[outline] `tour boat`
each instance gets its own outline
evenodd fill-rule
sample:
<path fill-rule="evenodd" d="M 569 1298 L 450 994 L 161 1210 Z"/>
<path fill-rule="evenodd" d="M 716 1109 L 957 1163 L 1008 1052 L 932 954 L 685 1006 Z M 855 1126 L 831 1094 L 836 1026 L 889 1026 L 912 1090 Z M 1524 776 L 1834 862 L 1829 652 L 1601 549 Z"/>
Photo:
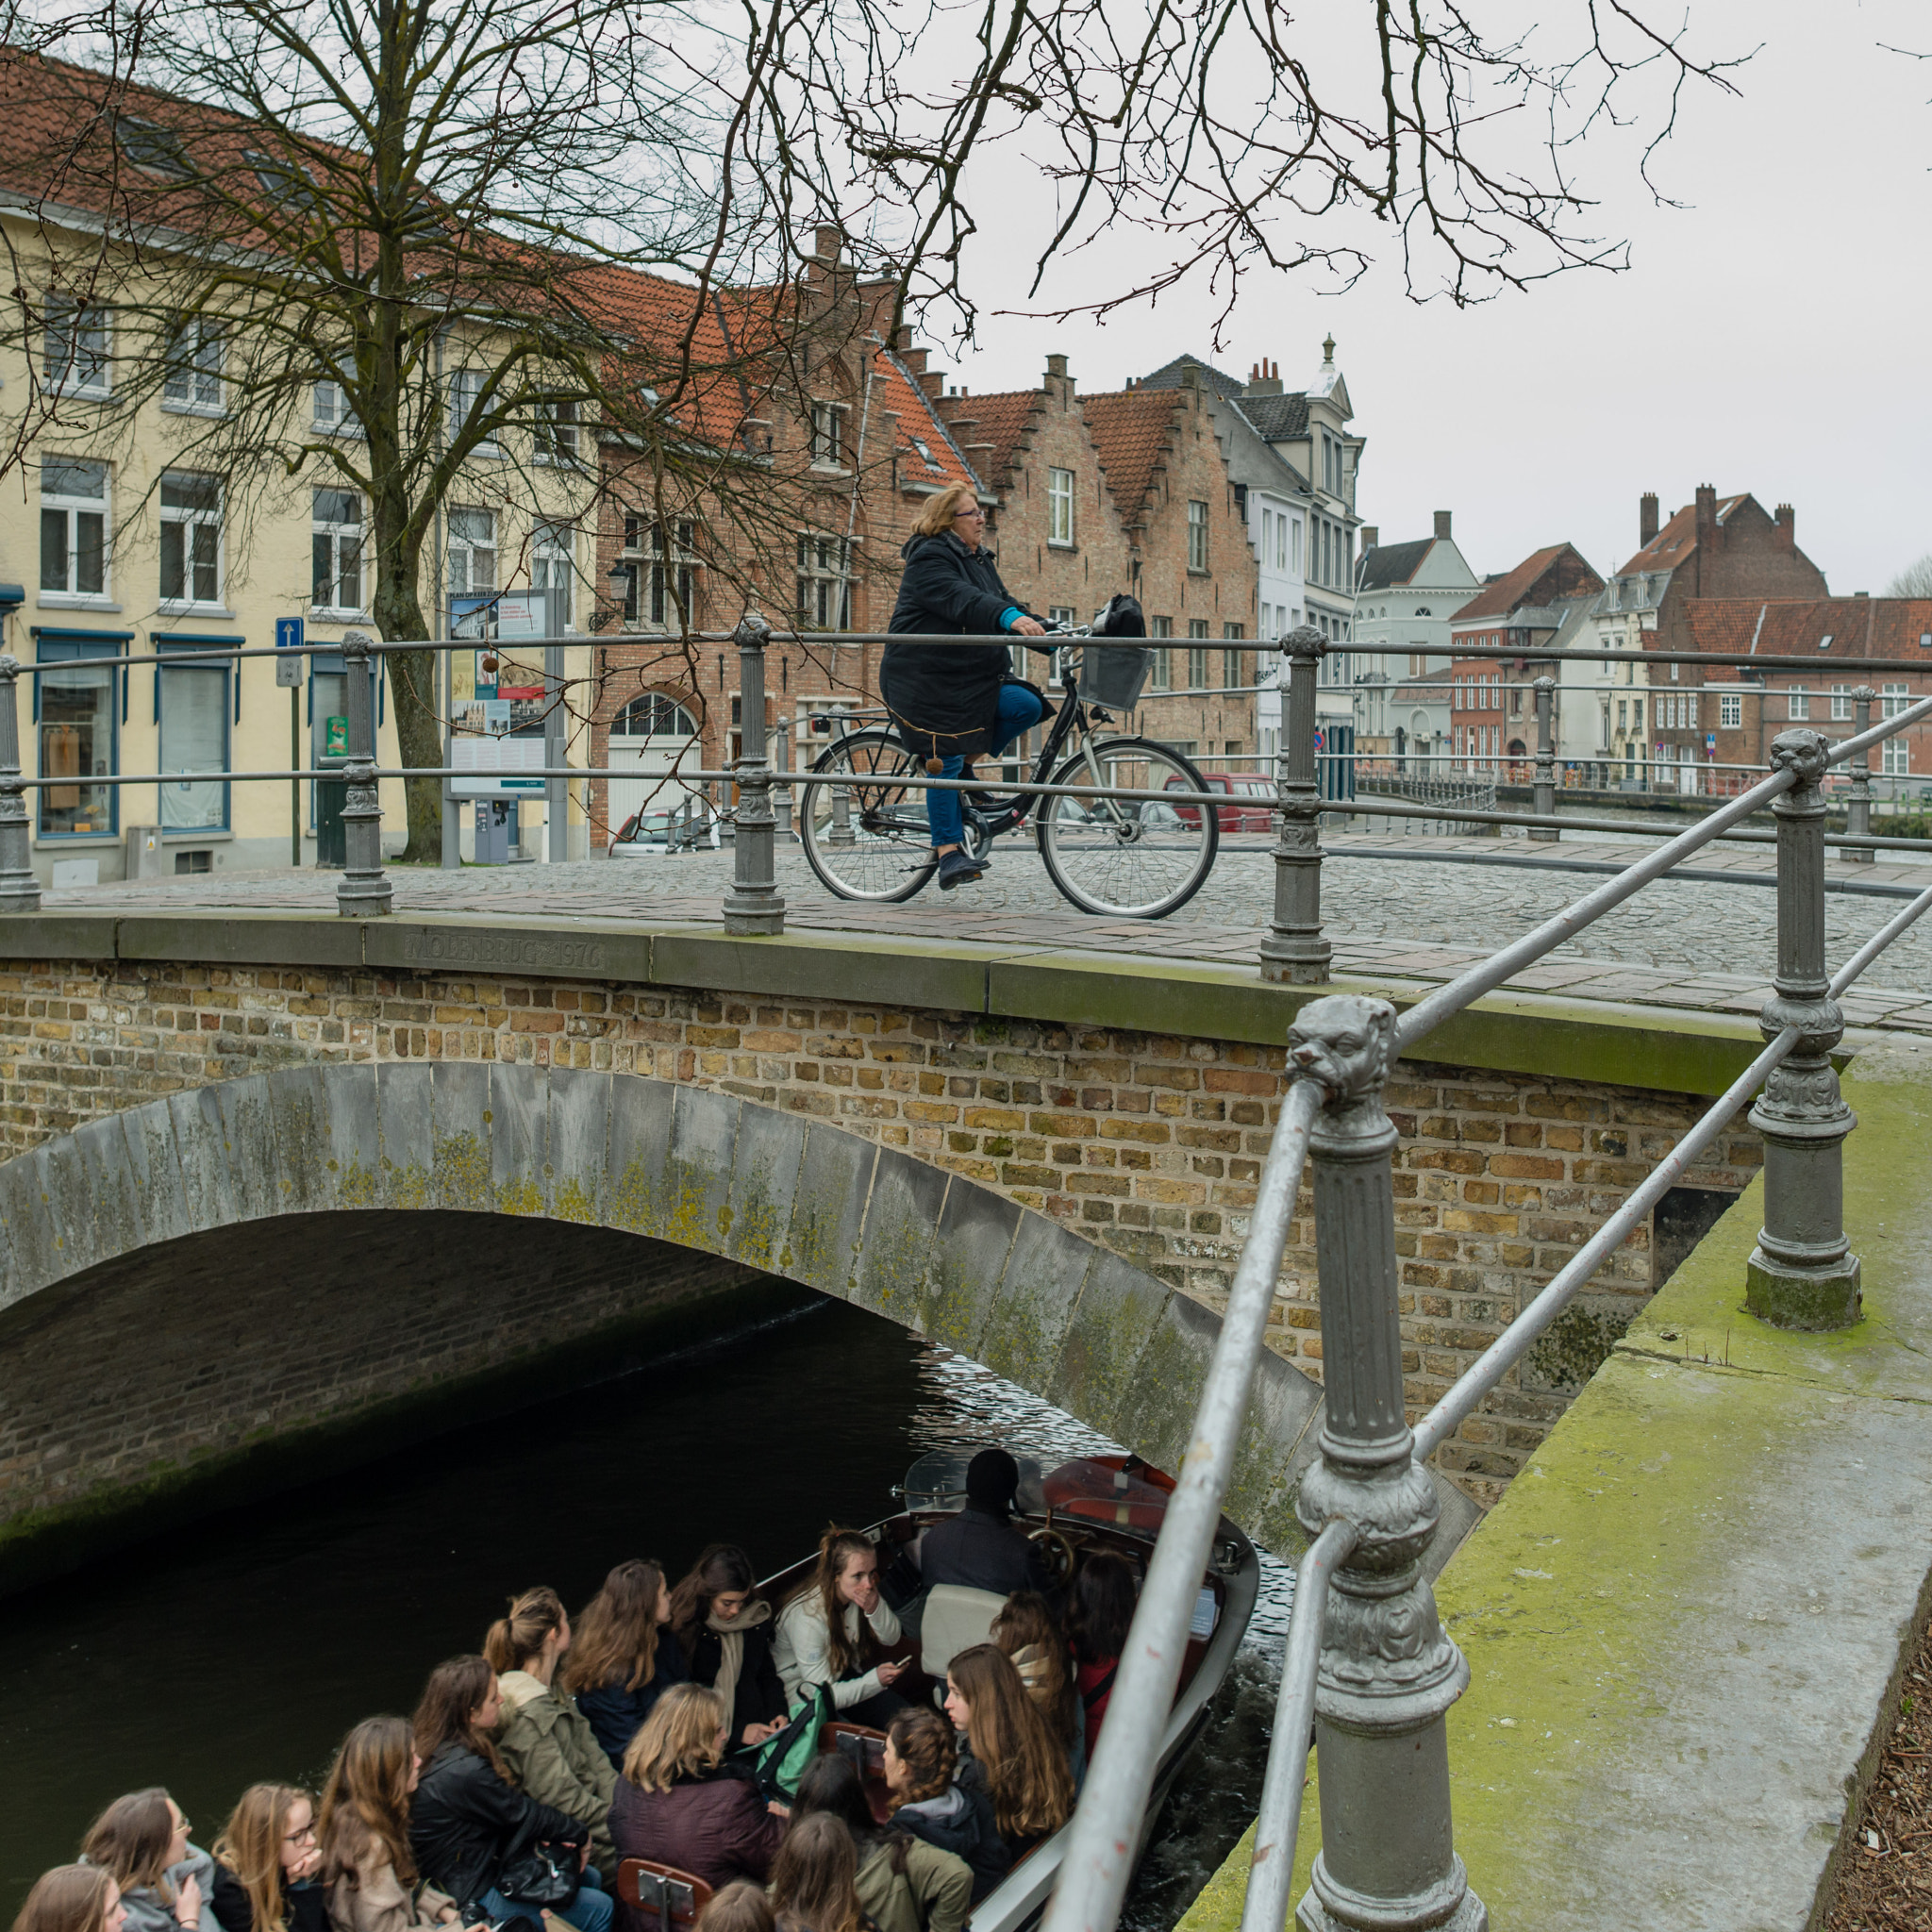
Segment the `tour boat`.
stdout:
<path fill-rule="evenodd" d="M 1141 1581 L 1174 1487 L 1174 1478 L 1128 1455 L 1076 1457 L 1043 1474 L 1037 1460 L 1016 1457 L 1022 1474 L 1015 1522 L 1037 1543 L 1057 1584 L 1066 1580 L 1085 1553 L 1104 1549 L 1124 1557 Z M 1162 1739 L 1135 1857 L 1137 1865 L 1183 1761 L 1207 1721 L 1208 1707 L 1233 1662 L 1257 1599 L 1261 1572 L 1253 1544 L 1238 1525 L 1223 1516 L 1201 1581 L 1175 1700 Z M 973 1642 L 983 1641 L 1001 1599 L 979 1592 L 947 1591 L 941 1620 L 931 1615 L 940 1596 L 929 1599 L 917 1641 L 909 1635 L 886 1654 L 912 1664 L 893 1687 L 912 1703 L 929 1703 L 943 1687 L 944 1659 Z M 900 1488 L 904 1508 L 870 1526 L 890 1596 L 894 1561 L 924 1531 L 963 1507 L 969 1450 L 938 1450 L 920 1457 Z M 1070 1827 L 1037 1845 L 971 1913 L 967 1932 L 1029 1932 L 1044 1913 L 1067 1848 Z M 679 1874 L 629 1859 L 620 1874 L 620 1895 L 666 1932 L 686 1932 L 707 1893 Z M 861 1769 L 875 1816 L 883 1823 L 890 1815 L 882 1770 L 884 1733 L 840 1721 L 826 1726 L 820 1748 L 845 1753 Z M 809 1557 L 763 1581 L 758 1589 L 777 1609 L 812 1573 Z"/>

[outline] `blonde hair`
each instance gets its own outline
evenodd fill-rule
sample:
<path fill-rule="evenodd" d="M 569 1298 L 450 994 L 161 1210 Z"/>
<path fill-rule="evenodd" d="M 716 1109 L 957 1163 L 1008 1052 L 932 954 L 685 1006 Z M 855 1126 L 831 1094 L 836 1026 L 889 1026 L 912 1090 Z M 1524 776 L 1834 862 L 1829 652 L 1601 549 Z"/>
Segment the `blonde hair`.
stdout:
<path fill-rule="evenodd" d="M 955 484 L 943 488 L 929 498 L 912 526 L 911 535 L 933 536 L 948 532 L 960 504 L 977 505 L 977 492 L 971 485 Z"/>
<path fill-rule="evenodd" d="M 42 1874 L 32 1888 L 12 1925 L 12 1932 L 105 1932 L 108 1892 L 116 1882 L 109 1872 L 91 1864 L 72 1864 L 56 1867 Z"/>
<path fill-rule="evenodd" d="M 248 1898 L 253 1916 L 254 1932 L 285 1932 L 283 1880 L 281 1848 L 288 1820 L 298 1804 L 310 1803 L 309 1794 L 296 1787 L 275 1783 L 258 1783 L 245 1790 L 212 1848 L 212 1856 L 233 1873 Z"/>
<path fill-rule="evenodd" d="M 381 1847 L 400 1886 L 413 1886 L 417 1874 L 408 1834 L 408 1781 L 413 1754 L 413 1736 L 408 1722 L 391 1715 L 363 1720 L 345 1738 L 325 1783 L 317 1823 L 318 1841 L 324 1855 L 326 1880 L 354 1875 L 371 1842 Z"/>
<path fill-rule="evenodd" d="M 718 1735 L 728 1727 L 728 1714 L 723 1699 L 709 1687 L 683 1681 L 665 1690 L 625 1752 L 622 1768 L 625 1779 L 644 1791 L 668 1791 L 679 1775 L 697 1775 L 716 1766 L 723 1758 Z"/>
<path fill-rule="evenodd" d="M 525 1660 L 540 1656 L 546 1638 L 565 1623 L 564 1606 L 552 1589 L 539 1586 L 510 1600 L 508 1616 L 492 1622 L 485 1638 L 481 1653 L 499 1674 L 520 1669 Z"/>

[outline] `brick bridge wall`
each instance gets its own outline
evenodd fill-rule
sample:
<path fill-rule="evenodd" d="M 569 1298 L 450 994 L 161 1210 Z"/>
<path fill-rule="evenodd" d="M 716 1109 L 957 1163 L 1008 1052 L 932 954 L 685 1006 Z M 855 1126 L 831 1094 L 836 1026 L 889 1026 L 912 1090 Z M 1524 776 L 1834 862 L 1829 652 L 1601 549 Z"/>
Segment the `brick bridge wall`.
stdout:
<path fill-rule="evenodd" d="M 0 964 L 0 1157 L 19 1154 L 92 1119 L 166 1094 L 285 1065 L 349 1061 L 499 1061 L 629 1073 L 726 1091 L 783 1111 L 816 1117 L 972 1178 L 1090 1237 L 1211 1308 L 1223 1305 L 1284 1082 L 1281 1048 L 1035 1020 L 541 978 L 122 961 Z M 1388 1095 L 1402 1139 L 1395 1177 L 1409 1402 L 1424 1407 L 1481 1352 L 1702 1110 L 1696 1096 L 1576 1080 L 1404 1061 Z M 1648 1230 L 1639 1230 L 1537 1352 L 1439 1454 L 1440 1466 L 1479 1503 L 1492 1503 L 1656 1285 Z M 1306 1195 L 1270 1329 L 1273 1347 L 1319 1381 L 1321 1342 Z M 1735 1192 L 1758 1165 L 1757 1140 L 1740 1124 L 1688 1179 L 1694 1186 Z"/>

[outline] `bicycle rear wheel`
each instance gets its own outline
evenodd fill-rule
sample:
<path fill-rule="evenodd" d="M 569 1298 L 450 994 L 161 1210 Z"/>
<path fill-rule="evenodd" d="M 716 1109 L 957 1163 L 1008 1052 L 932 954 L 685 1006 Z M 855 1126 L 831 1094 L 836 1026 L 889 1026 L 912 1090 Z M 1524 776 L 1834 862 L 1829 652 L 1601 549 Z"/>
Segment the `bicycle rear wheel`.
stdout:
<path fill-rule="evenodd" d="M 1041 858 L 1056 887 L 1072 904 L 1091 914 L 1151 919 L 1167 916 L 1189 902 L 1208 877 L 1218 847 L 1218 819 L 1213 808 L 1169 805 L 1157 801 L 1052 797 L 1041 799 L 1036 831 Z M 1164 745 L 1139 737 L 1093 741 L 1062 763 L 1051 781 L 1058 786 L 1101 784 L 1142 791 L 1206 791 L 1200 773 L 1185 757 Z"/>
<path fill-rule="evenodd" d="M 813 763 L 812 772 L 838 774 L 847 782 L 799 788 L 796 819 L 808 862 L 823 885 L 835 895 L 849 900 L 893 903 L 909 899 L 925 885 L 935 869 L 923 790 L 897 782 L 919 772 L 915 761 L 892 734 L 874 729 L 841 738 Z"/>

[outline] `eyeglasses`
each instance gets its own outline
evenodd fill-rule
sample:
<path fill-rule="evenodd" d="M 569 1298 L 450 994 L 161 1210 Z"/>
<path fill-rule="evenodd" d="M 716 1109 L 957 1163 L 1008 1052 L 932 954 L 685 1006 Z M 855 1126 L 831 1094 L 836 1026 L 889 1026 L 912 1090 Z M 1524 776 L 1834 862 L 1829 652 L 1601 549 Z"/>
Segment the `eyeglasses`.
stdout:
<path fill-rule="evenodd" d="M 284 1842 L 294 1843 L 314 1840 L 316 1836 L 316 1827 L 312 1823 L 284 1836 Z"/>
<path fill-rule="evenodd" d="M 955 513 L 954 520 L 984 520 L 985 511 L 977 507 L 967 509 L 963 509 Z"/>

